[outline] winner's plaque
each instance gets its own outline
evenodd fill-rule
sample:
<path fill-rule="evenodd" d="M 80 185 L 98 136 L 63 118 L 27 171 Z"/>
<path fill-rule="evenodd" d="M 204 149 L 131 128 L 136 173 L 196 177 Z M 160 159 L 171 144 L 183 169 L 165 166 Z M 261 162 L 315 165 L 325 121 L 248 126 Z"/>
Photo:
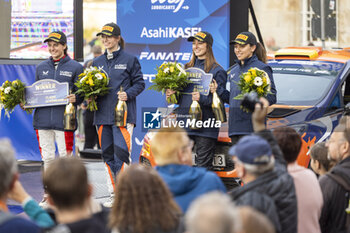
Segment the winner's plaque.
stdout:
<path fill-rule="evenodd" d="M 63 105 L 67 105 L 68 101 L 67 97 L 69 93 L 69 86 L 67 82 L 61 83 L 55 80 L 51 79 L 44 79 L 40 80 L 25 88 L 25 99 L 26 103 L 24 107 L 27 108 L 33 108 L 50 106 Z"/>
<path fill-rule="evenodd" d="M 195 88 L 201 94 L 206 96 L 208 95 L 210 91 L 210 87 L 209 86 L 212 80 L 213 74 L 207 73 L 206 73 L 201 69 L 194 67 L 192 67 L 185 70 L 188 76 L 188 79 L 191 81 L 187 86 L 182 92 L 182 94 L 191 94 Z"/>

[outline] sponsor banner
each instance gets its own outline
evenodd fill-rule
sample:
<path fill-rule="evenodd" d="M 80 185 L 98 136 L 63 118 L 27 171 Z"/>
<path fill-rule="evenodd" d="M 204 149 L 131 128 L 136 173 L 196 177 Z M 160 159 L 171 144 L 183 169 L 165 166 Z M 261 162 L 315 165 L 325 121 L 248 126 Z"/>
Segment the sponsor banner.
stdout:
<path fill-rule="evenodd" d="M 207 31 L 211 33 L 214 39 L 213 48 L 214 55 L 218 63 L 226 69 L 229 64 L 229 0 L 146 0 L 142 1 L 130 0 L 117 0 L 117 23 L 121 29 L 121 34 L 126 43 L 125 50 L 129 53 L 135 55 L 140 61 L 146 84 L 146 90 L 141 93 L 137 98 L 137 126 L 134 130 L 135 143 L 133 146 L 132 157 L 133 161 L 138 161 L 138 157 L 140 153 L 143 138 L 148 129 L 144 125 L 144 117 L 148 119 L 150 126 L 153 122 L 153 127 L 159 127 L 156 123 L 156 118 L 151 113 L 147 114 L 141 109 L 146 108 L 155 108 L 167 106 L 165 96 L 152 90 L 147 90 L 156 74 L 156 67 L 161 65 L 165 61 L 177 61 L 183 64 L 187 63 L 190 59 L 192 55 L 192 43 L 187 41 L 187 38 L 194 35 L 200 31 Z"/>
<path fill-rule="evenodd" d="M 177 127 L 185 129 L 192 129 L 194 128 L 199 129 L 203 128 L 209 130 L 217 128 L 221 128 L 222 123 L 214 118 L 210 118 L 205 121 L 192 119 L 190 115 L 181 115 L 176 113 L 178 109 L 175 106 L 170 108 L 142 108 L 142 132 L 146 132 L 149 130 L 156 130 L 162 128 L 160 127 L 166 128 L 170 128 Z"/>

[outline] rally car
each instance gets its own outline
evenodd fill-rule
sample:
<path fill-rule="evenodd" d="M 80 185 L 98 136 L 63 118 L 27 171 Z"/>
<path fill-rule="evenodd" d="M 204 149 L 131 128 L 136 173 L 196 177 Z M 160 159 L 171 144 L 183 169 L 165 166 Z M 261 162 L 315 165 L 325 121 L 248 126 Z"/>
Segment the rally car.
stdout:
<path fill-rule="evenodd" d="M 301 166 L 308 167 L 310 162 L 309 149 L 314 143 L 324 141 L 329 137 L 342 115 L 350 110 L 345 106 L 350 100 L 350 48 L 328 50 L 324 50 L 320 47 L 288 47 L 279 50 L 269 59 L 268 64 L 272 67 L 277 93 L 277 103 L 271 106 L 270 113 L 268 115 L 267 128 L 272 130 L 278 127 L 285 126 L 289 126 L 295 129 L 301 136 L 303 145 L 297 160 Z M 213 162 L 214 170 L 223 181 L 228 189 L 232 188 L 239 185 L 233 162 L 227 155 L 227 151 L 231 145 L 230 139 L 228 136 L 227 124 L 223 124 L 219 135 L 215 157 Z M 156 166 L 149 142 L 155 132 L 148 132 L 144 138 L 144 143 L 140 155 L 140 163 Z"/>

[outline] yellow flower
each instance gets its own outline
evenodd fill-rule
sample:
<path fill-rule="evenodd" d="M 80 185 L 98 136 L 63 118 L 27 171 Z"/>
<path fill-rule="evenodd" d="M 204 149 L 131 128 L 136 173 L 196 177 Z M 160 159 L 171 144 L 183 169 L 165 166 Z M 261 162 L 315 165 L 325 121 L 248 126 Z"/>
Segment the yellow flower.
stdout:
<path fill-rule="evenodd" d="M 104 79 L 105 78 L 106 79 L 107 78 L 105 74 L 103 73 L 101 73 Z"/>
<path fill-rule="evenodd" d="M 257 87 L 257 89 L 256 89 L 258 94 L 260 95 L 264 94 L 264 91 L 262 87 Z"/>
<path fill-rule="evenodd" d="M 5 99 L 5 97 L 3 96 L 1 96 L 1 101 L 4 101 Z"/>
<path fill-rule="evenodd" d="M 18 81 L 16 80 L 11 83 L 14 85 L 18 85 Z"/>
<path fill-rule="evenodd" d="M 257 73 L 256 75 L 256 70 L 252 68 L 252 69 L 249 70 L 252 76 L 255 77 L 256 77 Z"/>
<path fill-rule="evenodd" d="M 245 82 L 249 83 L 251 80 L 251 76 L 248 72 L 245 76 L 244 74 L 244 78 Z"/>
<path fill-rule="evenodd" d="M 92 79 L 90 77 L 88 80 L 90 86 L 94 86 L 94 83 Z"/>
<path fill-rule="evenodd" d="M 170 72 L 174 72 L 174 67 L 172 65 L 170 68 Z"/>

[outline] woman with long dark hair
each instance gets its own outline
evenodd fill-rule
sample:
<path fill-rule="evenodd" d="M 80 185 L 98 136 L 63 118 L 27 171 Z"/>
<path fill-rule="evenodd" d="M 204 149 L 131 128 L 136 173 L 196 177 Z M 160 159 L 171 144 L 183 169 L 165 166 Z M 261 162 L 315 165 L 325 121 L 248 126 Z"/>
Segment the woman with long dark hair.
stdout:
<path fill-rule="evenodd" d="M 180 208 L 173 199 L 172 194 L 156 171 L 152 168 L 136 164 L 133 164 L 120 174 L 117 179 L 118 183 L 116 190 L 115 200 L 110 214 L 109 225 L 113 233 L 178 233 L 183 232 L 182 214 Z"/>
<path fill-rule="evenodd" d="M 271 93 L 266 96 L 266 98 L 269 102 L 270 105 L 276 103 L 276 94 L 277 92 L 275 86 L 271 67 L 267 63 L 266 51 L 261 43 L 257 42 L 256 38 L 252 32 L 242 32 L 229 44 L 234 44 L 234 51 L 237 58 L 236 63 L 231 70 L 228 75 L 230 83 L 230 91 L 224 89 L 219 85 L 214 84 L 211 88 L 211 92 L 217 91 L 217 92 L 224 102 L 229 103 L 230 107 L 229 114 L 229 135 L 233 144 L 234 144 L 243 136 L 252 133 L 253 129 L 251 121 L 251 113 L 247 113 L 240 108 L 241 101 L 233 98 L 242 93 L 237 84 L 240 79 L 240 75 L 246 72 L 251 68 L 257 68 L 266 72 L 270 80 L 271 86 Z"/>
<path fill-rule="evenodd" d="M 227 81 L 227 76 L 226 72 L 217 62 L 214 56 L 212 48 L 213 44 L 213 38 L 210 33 L 203 31 L 193 36 L 189 37 L 188 41 L 192 42 L 192 58 L 185 66 L 185 68 L 195 67 L 213 75 L 212 77 L 221 88 L 224 89 Z M 196 129 L 187 128 L 188 136 L 195 142 L 196 162 L 196 166 L 204 167 L 209 170 L 211 169 L 219 131 L 219 127 L 203 127 Z M 208 119 L 215 120 L 215 116 L 212 109 L 212 94 L 203 95 L 196 91 L 191 94 L 193 95 L 183 94 L 181 95 L 178 102 L 179 106 L 177 114 L 182 115 L 188 115 L 191 103 L 195 100 L 199 102 L 202 112 L 202 123 Z M 175 91 L 167 90 L 167 97 Z"/>

